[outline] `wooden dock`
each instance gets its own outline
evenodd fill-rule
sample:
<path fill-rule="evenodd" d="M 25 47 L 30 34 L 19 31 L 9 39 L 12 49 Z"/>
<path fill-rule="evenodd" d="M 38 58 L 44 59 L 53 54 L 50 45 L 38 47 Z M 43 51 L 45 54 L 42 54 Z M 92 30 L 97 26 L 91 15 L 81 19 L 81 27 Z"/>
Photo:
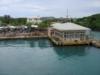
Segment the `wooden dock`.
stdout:
<path fill-rule="evenodd" d="M 54 44 L 58 46 L 62 46 L 71 45 L 90 45 L 100 48 L 100 40 L 90 39 L 84 42 L 78 41 L 73 41 L 75 42 L 69 41 L 66 43 L 67 42 L 62 42 L 62 41 L 52 36 L 52 37 L 42 34 L 40 35 L 35 35 L 32 33 L 25 33 L 23 34 L 21 33 L 17 35 L 11 34 L 13 35 L 8 35 L 0 36 L 0 40 L 4 40 L 13 39 L 23 39 L 36 38 L 49 38 L 53 43 Z"/>
<path fill-rule="evenodd" d="M 61 41 L 56 40 L 53 38 L 49 37 L 49 38 L 53 44 L 57 45 L 58 46 L 62 46 L 63 45 Z"/>
<path fill-rule="evenodd" d="M 100 48 L 100 40 L 96 40 L 94 38 L 91 42 L 92 45 L 96 47 Z"/>
<path fill-rule="evenodd" d="M 69 41 L 65 42 L 67 41 L 64 42 L 60 40 L 55 39 L 57 38 L 50 37 L 49 38 L 53 43 L 54 44 L 58 46 L 65 46 L 69 45 L 67 46 L 76 45 L 89 45 L 90 43 L 90 41 Z"/>
<path fill-rule="evenodd" d="M 58 40 L 57 40 L 51 37 L 48 38 L 54 43 L 52 44 L 54 44 L 58 46 L 62 46 L 71 45 L 90 45 L 94 46 L 98 48 L 100 48 L 100 40 L 94 40 L 96 39 L 88 40 L 86 40 L 88 41 L 84 43 L 78 42 L 79 43 L 75 42 L 77 43 L 73 42 L 75 43 L 68 42 L 70 43 L 64 44 L 62 41 Z"/>
<path fill-rule="evenodd" d="M 17 34 L 11 33 L 7 34 L 0 34 L 0 40 L 4 40 L 15 39 L 24 39 L 37 38 L 48 38 L 48 36 L 44 34 L 40 34 L 32 33 L 19 33 Z"/>

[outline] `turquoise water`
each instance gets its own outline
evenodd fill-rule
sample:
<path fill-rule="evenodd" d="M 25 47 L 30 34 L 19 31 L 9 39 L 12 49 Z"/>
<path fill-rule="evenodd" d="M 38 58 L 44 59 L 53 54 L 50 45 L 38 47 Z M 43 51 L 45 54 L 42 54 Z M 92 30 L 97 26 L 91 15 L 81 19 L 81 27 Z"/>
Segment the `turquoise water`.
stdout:
<path fill-rule="evenodd" d="M 10 40 L 0 41 L 0 75 L 100 75 L 100 49 L 90 46 L 69 46 L 61 47 L 53 46 L 51 42 L 47 39 L 32 39 L 28 40 Z M 96 39 L 97 37 L 99 38 L 98 34 L 100 34 L 100 33 L 97 33 Z"/>
<path fill-rule="evenodd" d="M 92 32 L 92 34 L 94 38 L 95 39 L 100 40 L 100 32 L 98 32 L 94 31 L 96 32 Z"/>

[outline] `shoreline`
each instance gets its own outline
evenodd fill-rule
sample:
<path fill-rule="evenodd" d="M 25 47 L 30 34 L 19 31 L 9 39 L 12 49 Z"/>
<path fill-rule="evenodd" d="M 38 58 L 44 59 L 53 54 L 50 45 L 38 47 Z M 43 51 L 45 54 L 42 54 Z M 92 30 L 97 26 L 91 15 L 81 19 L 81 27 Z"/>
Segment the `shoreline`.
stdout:
<path fill-rule="evenodd" d="M 50 36 L 18 36 L 16 37 L 0 37 L 0 41 L 7 40 L 24 40 L 37 39 L 49 39 L 47 40 L 51 41 L 52 45 L 53 43 L 53 46 L 61 47 L 68 46 L 86 46 L 84 45 L 89 46 L 93 46 L 99 48 L 100 48 L 100 42 L 99 42 L 95 40 L 90 41 L 90 43 L 88 44 L 67 44 L 65 45 L 57 43 L 59 42 L 52 41 L 53 40 L 52 39 L 48 37 Z"/>
<path fill-rule="evenodd" d="M 47 32 L 32 32 L 30 33 L 12 33 L 0 34 L 0 41 L 3 40 L 13 40 L 26 39 L 35 39 L 33 38 L 37 39 L 35 38 L 39 39 L 42 38 L 40 39 L 45 38 L 46 38 L 50 40 L 52 43 L 53 44 L 55 44 L 57 46 L 71 46 L 69 45 L 74 46 L 87 45 L 91 46 L 91 45 L 99 48 L 100 46 L 100 41 L 99 40 L 91 39 L 93 40 L 90 39 L 84 42 L 85 41 L 81 41 L 75 42 L 71 41 L 69 42 L 63 43 L 60 41 L 58 41 L 54 39 L 49 36 L 48 36 Z M 95 30 L 95 32 L 96 32 L 96 31 Z M 90 40 L 91 40 L 91 41 L 90 42 Z"/>
<path fill-rule="evenodd" d="M 18 36 L 16 37 L 0 37 L 0 40 L 10 40 L 23 39 L 27 39 L 40 38 L 48 38 L 48 36 Z"/>

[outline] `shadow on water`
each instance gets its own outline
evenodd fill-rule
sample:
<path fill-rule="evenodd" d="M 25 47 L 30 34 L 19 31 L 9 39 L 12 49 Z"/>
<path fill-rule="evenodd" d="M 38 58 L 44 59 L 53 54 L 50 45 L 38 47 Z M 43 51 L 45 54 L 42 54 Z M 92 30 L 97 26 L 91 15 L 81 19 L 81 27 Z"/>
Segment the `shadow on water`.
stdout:
<path fill-rule="evenodd" d="M 42 49 L 42 48 L 46 48 L 51 47 L 53 46 L 51 42 L 49 41 L 51 40 L 45 39 L 37 39 L 35 40 L 31 40 L 29 43 L 31 48 L 32 47 L 38 47 Z"/>
<path fill-rule="evenodd" d="M 52 47 L 55 49 L 53 49 L 56 54 L 61 57 L 64 58 L 76 55 L 77 56 L 85 56 L 87 54 L 86 49 L 87 51 L 87 47 L 85 46 L 65 46 L 63 47 Z"/>
<path fill-rule="evenodd" d="M 19 45 L 22 45 L 26 43 L 28 41 L 20 40 L 16 40 L 18 39 L 14 40 L 0 40 L 0 44 L 1 48 L 2 46 L 6 47 L 10 46 L 11 47 Z"/>
<path fill-rule="evenodd" d="M 30 48 L 34 47 L 45 48 L 53 46 L 51 42 L 49 42 L 51 41 L 45 38 L 41 39 L 40 38 L 36 38 L 34 39 L 23 39 L 9 40 L 0 40 L 0 47 L 4 47 L 2 46 L 6 47 L 10 46 L 8 47 L 32 47 Z"/>
<path fill-rule="evenodd" d="M 12 40 L 1 40 L 0 43 L 0 47 L 3 47 L 1 46 L 6 47 L 28 47 L 32 48 L 37 47 L 41 49 L 43 49 L 47 48 L 52 47 L 55 53 L 59 56 L 63 57 L 63 58 L 75 55 L 82 56 L 86 55 L 86 51 L 88 47 L 84 46 L 68 46 L 60 47 L 62 46 L 58 47 L 60 46 L 54 46 L 50 40 L 48 39 L 42 39 L 36 38 L 34 39 L 26 39 L 28 40 L 24 39 Z"/>

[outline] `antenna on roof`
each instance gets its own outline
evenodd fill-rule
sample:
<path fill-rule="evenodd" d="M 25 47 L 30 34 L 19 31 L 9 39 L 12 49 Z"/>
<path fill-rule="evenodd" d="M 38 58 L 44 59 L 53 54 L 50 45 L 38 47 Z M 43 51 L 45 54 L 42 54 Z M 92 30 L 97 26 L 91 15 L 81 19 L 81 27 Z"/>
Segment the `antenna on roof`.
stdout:
<path fill-rule="evenodd" d="M 67 10 L 67 14 L 66 18 L 68 19 L 69 15 L 68 12 L 68 8 Z"/>
<path fill-rule="evenodd" d="M 71 22 L 71 16 L 69 16 L 69 10 L 67 8 L 67 17 L 66 15 L 67 22 Z"/>
<path fill-rule="evenodd" d="M 66 20 L 68 23 L 69 17 L 69 15 L 68 10 L 67 8 L 67 13 Z"/>

